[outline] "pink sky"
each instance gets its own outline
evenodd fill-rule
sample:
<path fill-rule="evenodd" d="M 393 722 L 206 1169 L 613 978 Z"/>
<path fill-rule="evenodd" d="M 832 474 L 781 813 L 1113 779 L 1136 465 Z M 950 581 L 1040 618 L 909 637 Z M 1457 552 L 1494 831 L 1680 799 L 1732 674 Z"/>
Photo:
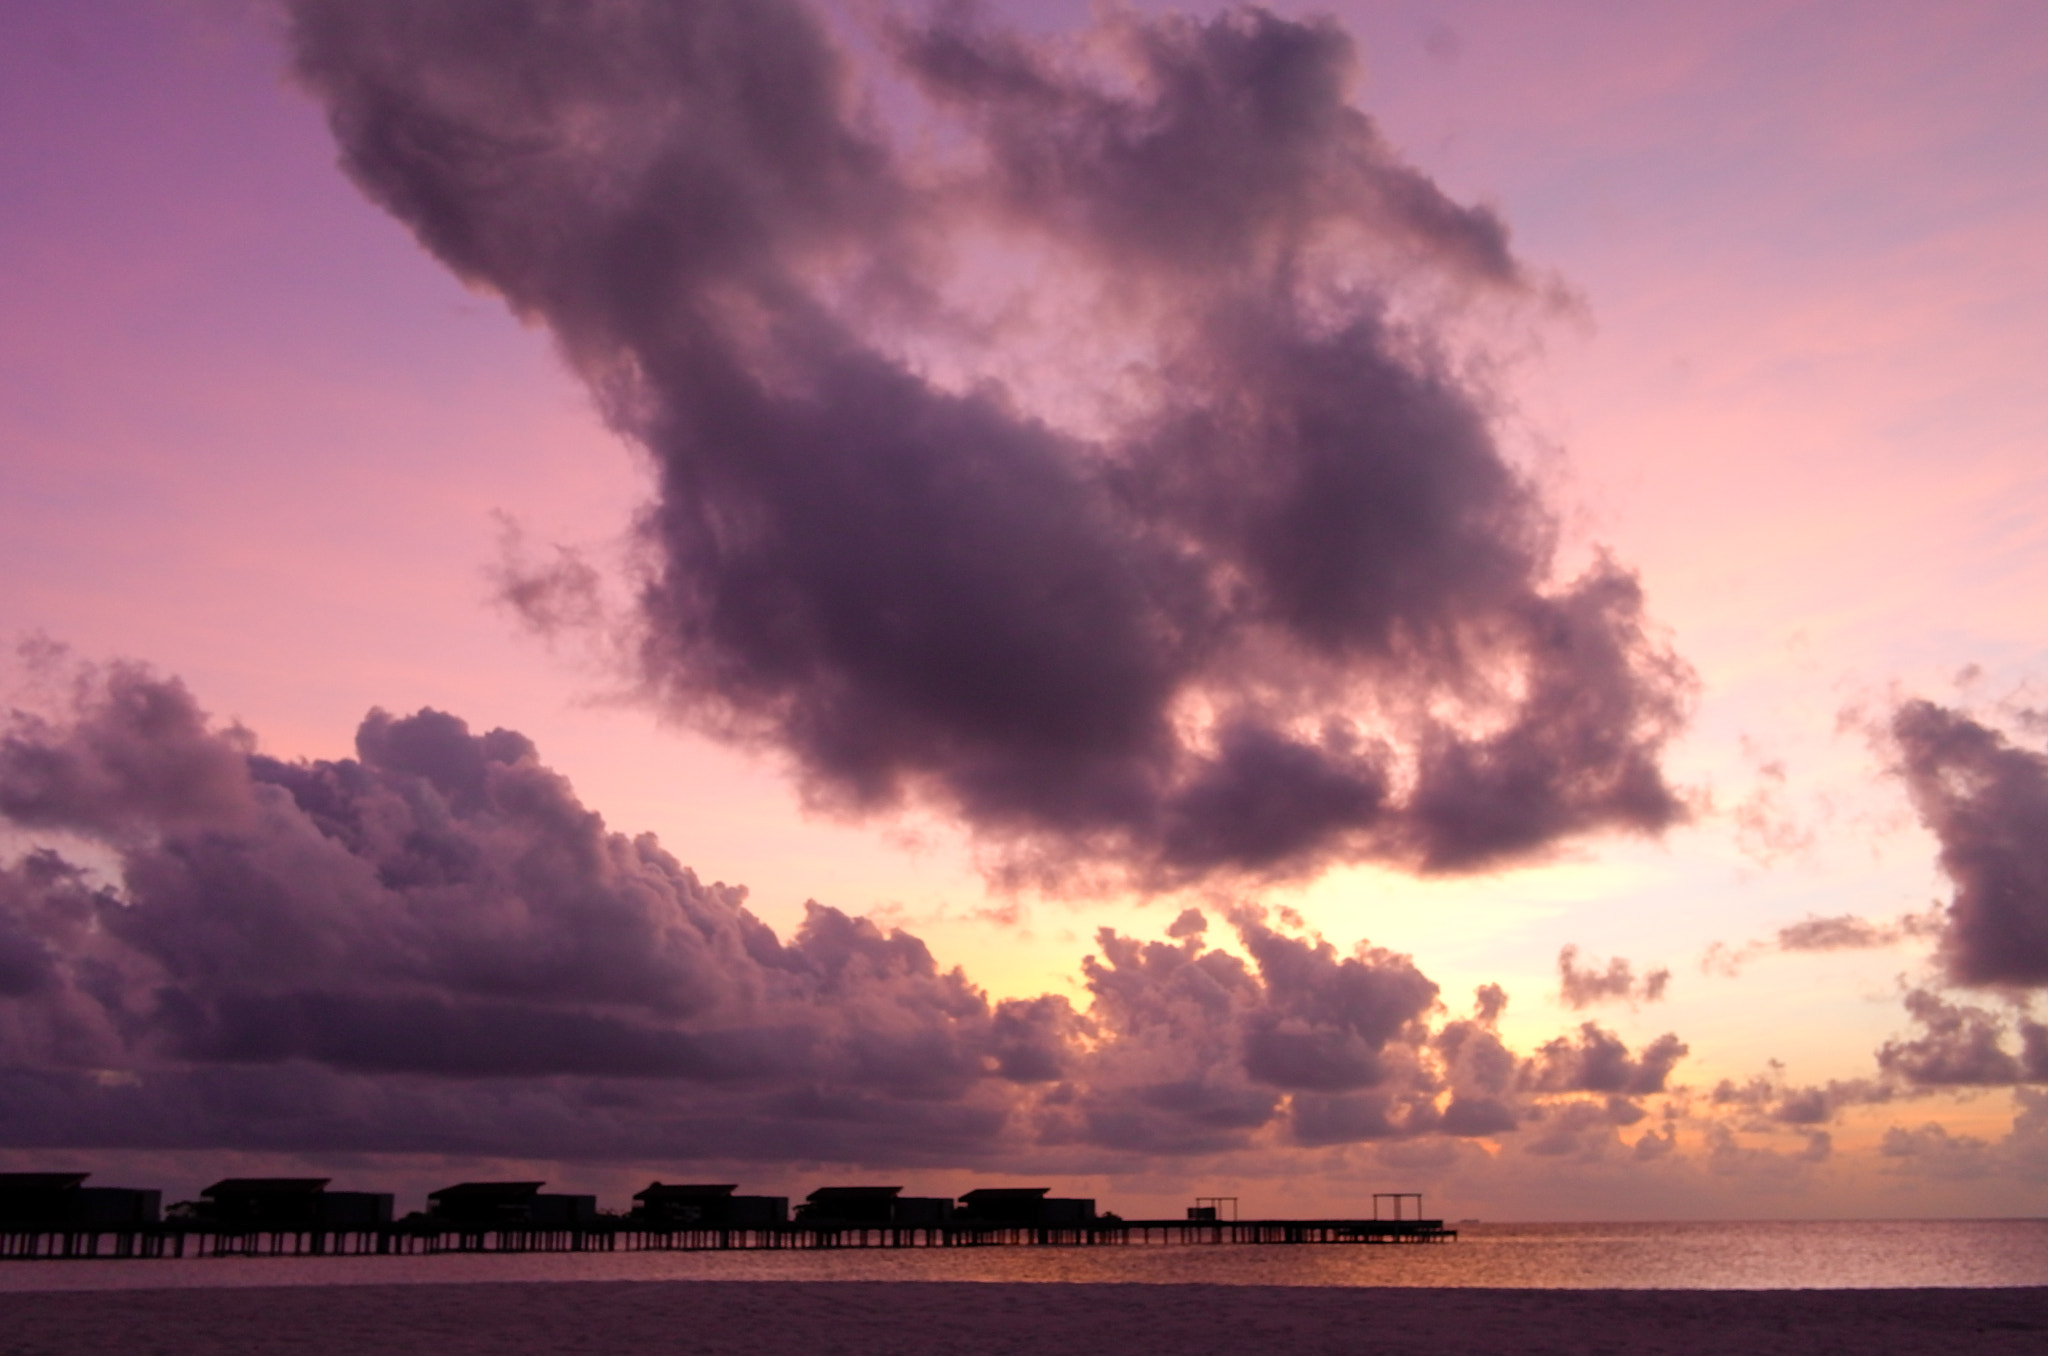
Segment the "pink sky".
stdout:
<path fill-rule="evenodd" d="M 1481 983 L 1512 995 L 1499 1032 L 1522 1053 L 1596 1018 L 1639 1052 L 1668 1031 L 1690 1048 L 1643 1121 L 1534 1153 L 1538 1131 L 1295 1145 L 1277 1134 L 1213 1154 L 1034 1151 L 1015 1170 L 1130 1203 L 1230 1190 L 1281 1211 L 1364 1190 L 1421 1187 L 1454 1216 L 2035 1214 L 2047 1208 L 2048 1107 L 2040 1086 L 1916 1089 L 1796 1124 L 1711 1094 L 1765 1076 L 1794 1087 L 1877 1078 L 1876 1048 L 1913 1032 L 1901 992 L 1937 980 L 1931 944 L 1760 956 L 1731 976 L 1702 968 L 1713 943 L 1737 947 L 1813 916 L 1888 920 L 1952 896 L 1930 833 L 1869 733 L 1901 699 L 1922 695 L 2042 747 L 2017 719 L 2048 672 L 2039 601 L 2048 594 L 2048 255 L 2048 15 L 2032 5 L 1498 3 L 1278 5 L 1283 15 L 1335 13 L 1356 39 L 1365 73 L 1353 97 L 1399 152 L 1454 199 L 1493 207 L 1524 262 L 1562 281 L 1574 303 L 1518 319 L 1500 437 L 1562 512 L 1569 563 L 1603 546 L 1641 577 L 1650 618 L 1700 679 L 1689 727 L 1662 759 L 1696 813 L 1659 837 L 1576 836 L 1539 862 L 1424 880 L 1389 865 L 1335 865 L 1306 881 L 1069 898 L 992 888 L 968 828 L 931 809 L 854 823 L 806 813 L 786 763 L 665 724 L 573 642 L 545 646 L 491 597 L 505 525 L 613 561 L 655 484 L 644 454 L 605 428 L 544 332 L 460 283 L 342 175 L 320 108 L 289 82 L 277 21 L 263 5 L 140 0 L 81 7 L 31 0 L 0 16 L 0 637 L 49 636 L 89 662 L 131 657 L 181 679 L 218 722 L 240 721 L 275 758 L 345 758 L 365 711 L 435 708 L 524 734 L 613 830 L 650 833 L 705 880 L 746 884 L 751 909 L 787 939 L 811 899 L 912 932 L 996 999 L 1083 991 L 1096 928 L 1159 940 L 1182 909 L 1258 899 L 1349 952 L 1362 939 L 1410 955 L 1460 1017 Z M 481 1168 L 457 1156 L 24 1145 L 0 1123 L 0 1160 L 124 1164 L 185 1188 L 225 1161 L 317 1166 L 424 1189 Z M 1559 998 L 1558 953 L 1672 972 L 1662 997 L 1573 1009 Z M 608 1187 L 676 1166 L 535 1151 L 520 1170 Z M 766 1189 L 863 1170 L 844 1162 L 704 1163 Z M 936 1191 L 1001 1177 L 988 1163 L 933 1161 L 905 1171 Z M 2032 999 L 2024 986 L 1949 995 L 2012 1017 Z M 1034 32 L 1081 23 L 1086 7 L 1034 5 Z M 0 823 L 8 859 L 43 837 Z M 1668 1124 L 1676 1147 L 1656 1158 L 1642 1137 Z"/>

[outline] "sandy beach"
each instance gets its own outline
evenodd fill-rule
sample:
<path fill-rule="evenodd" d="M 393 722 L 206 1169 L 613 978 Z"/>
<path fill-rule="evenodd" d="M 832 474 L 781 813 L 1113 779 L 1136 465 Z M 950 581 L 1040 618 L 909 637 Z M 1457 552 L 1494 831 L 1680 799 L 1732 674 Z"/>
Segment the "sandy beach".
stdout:
<path fill-rule="evenodd" d="M 12 1356 L 55 1356 L 102 1351 L 203 1356 L 260 1353 L 438 1353 L 442 1356 L 667 1351 L 780 1356 L 952 1351 L 977 1353 L 1168 1352 L 1186 1356 L 1359 1352 L 1448 1356 L 1626 1353 L 1631 1356 L 1947 1353 L 2038 1353 L 2048 1347 L 2048 1289 L 1740 1292 L 1343 1289 L 1266 1287 L 884 1283 L 659 1282 L 353 1286 L 0 1294 L 0 1350 Z"/>

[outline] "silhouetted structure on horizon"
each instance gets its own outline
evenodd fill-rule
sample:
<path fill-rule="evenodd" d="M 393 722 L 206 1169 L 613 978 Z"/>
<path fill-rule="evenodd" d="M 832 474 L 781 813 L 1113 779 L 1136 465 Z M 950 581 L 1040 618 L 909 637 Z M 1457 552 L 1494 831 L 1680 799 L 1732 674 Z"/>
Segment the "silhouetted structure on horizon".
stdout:
<path fill-rule="evenodd" d="M 392 1223 L 393 1194 L 389 1193 L 326 1191 L 329 1178 L 229 1178 L 204 1188 L 193 1218 L 229 1230 L 266 1231 L 352 1230 L 369 1229 Z"/>
<path fill-rule="evenodd" d="M 0 1231 L 29 1229 L 78 1230 L 95 1228 L 116 1229 L 156 1224 L 160 1219 L 161 1191 L 150 1189 L 82 1186 L 91 1173 L 80 1172 L 0 1173 Z"/>
<path fill-rule="evenodd" d="M 1090 1223 L 1096 1219 L 1095 1200 L 1083 1198 L 1049 1198 L 1050 1188 L 984 1188 L 973 1190 L 960 1197 L 963 1210 L 960 1218 L 964 1223 L 1020 1228 L 1069 1228 Z"/>
<path fill-rule="evenodd" d="M 525 1227 L 542 1228 L 566 1228 L 592 1223 L 598 1215 L 595 1195 L 540 1193 L 543 1182 L 464 1182 L 429 1193 L 427 1219 L 473 1228 Z"/>
<path fill-rule="evenodd" d="M 949 1198 L 901 1197 L 901 1186 L 822 1187 L 809 1194 L 805 1203 L 797 1208 L 795 1224 L 832 1229 L 934 1229 L 944 1227 L 954 1216 L 954 1202 Z"/>
<path fill-rule="evenodd" d="M 665 1184 L 658 1180 L 634 1195 L 635 1206 L 627 1220 L 658 1228 L 767 1229 L 783 1227 L 789 1223 L 788 1199 L 782 1196 L 735 1196 L 736 1184 Z"/>

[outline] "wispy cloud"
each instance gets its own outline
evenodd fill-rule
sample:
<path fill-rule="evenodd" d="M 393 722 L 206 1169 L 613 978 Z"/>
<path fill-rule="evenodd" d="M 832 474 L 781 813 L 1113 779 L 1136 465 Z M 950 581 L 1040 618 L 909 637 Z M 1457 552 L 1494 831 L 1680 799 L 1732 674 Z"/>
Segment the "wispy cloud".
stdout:
<path fill-rule="evenodd" d="M 1938 905 L 1923 913 L 1899 915 L 1886 923 L 1855 915 L 1811 916 L 1780 928 L 1768 938 L 1755 939 L 1734 947 L 1716 941 L 1709 947 L 1700 962 L 1702 972 L 1732 977 L 1761 956 L 1779 953 L 1823 952 L 1883 949 L 1939 937 L 1944 927 L 1943 910 Z"/>

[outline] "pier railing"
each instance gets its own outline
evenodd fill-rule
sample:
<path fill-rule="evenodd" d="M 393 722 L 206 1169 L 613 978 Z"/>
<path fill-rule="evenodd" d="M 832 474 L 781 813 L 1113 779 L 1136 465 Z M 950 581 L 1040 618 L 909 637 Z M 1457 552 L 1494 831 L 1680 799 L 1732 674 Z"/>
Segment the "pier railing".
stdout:
<path fill-rule="evenodd" d="M 462 1253 L 596 1252 L 1200 1245 L 1425 1244 L 1455 1241 L 1457 1234 L 1440 1220 L 1138 1220 L 1104 1219 L 1054 1226 L 960 1221 L 921 1227 L 793 1224 L 758 1227 L 678 1225 L 619 1217 L 566 1226 L 505 1225 L 482 1227 L 416 1219 L 375 1226 L 251 1228 L 187 1221 L 109 1228 L 0 1229 L 0 1260 L 399 1255 Z"/>

